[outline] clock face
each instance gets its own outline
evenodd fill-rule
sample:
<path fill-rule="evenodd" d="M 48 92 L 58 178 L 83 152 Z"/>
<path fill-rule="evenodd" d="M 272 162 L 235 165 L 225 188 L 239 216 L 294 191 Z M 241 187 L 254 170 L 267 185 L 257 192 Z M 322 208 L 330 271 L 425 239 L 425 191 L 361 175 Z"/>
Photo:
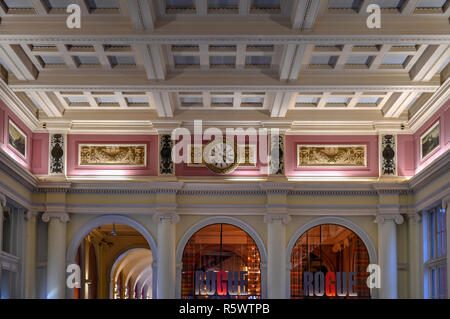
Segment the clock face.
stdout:
<path fill-rule="evenodd" d="M 235 152 L 232 145 L 225 143 L 217 143 L 211 142 L 206 146 L 205 151 L 205 155 L 206 165 L 209 169 L 215 173 L 222 174 L 227 174 L 233 171 L 237 168 L 238 164 L 235 154 Z"/>

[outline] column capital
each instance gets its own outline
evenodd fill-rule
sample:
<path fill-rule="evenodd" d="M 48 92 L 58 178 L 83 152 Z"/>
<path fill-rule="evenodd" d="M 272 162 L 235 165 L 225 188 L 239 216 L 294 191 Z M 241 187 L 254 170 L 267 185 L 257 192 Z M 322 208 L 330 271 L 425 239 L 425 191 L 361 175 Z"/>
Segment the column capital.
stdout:
<path fill-rule="evenodd" d="M 264 222 L 268 224 L 272 223 L 274 221 L 280 221 L 284 224 L 288 224 L 292 219 L 290 215 L 288 213 L 276 212 L 269 212 L 265 214 L 264 218 Z"/>
<path fill-rule="evenodd" d="M 375 219 L 374 222 L 379 224 L 383 224 L 388 220 L 392 220 L 397 224 L 402 224 L 404 221 L 404 217 L 400 214 L 378 214 Z"/>
<path fill-rule="evenodd" d="M 413 221 L 416 223 L 419 223 L 422 219 L 422 215 L 419 213 L 417 212 L 413 212 L 415 213 L 409 213 L 407 216 L 408 220 Z"/>
<path fill-rule="evenodd" d="M 153 222 L 155 223 L 159 223 L 163 221 L 163 220 L 168 221 L 173 224 L 179 223 L 180 219 L 179 215 L 175 212 L 157 212 L 159 213 L 155 213 L 152 217 Z"/>
<path fill-rule="evenodd" d="M 442 203 L 442 207 L 443 209 L 447 209 L 449 207 L 450 203 L 450 196 L 447 196 L 443 198 Z"/>
<path fill-rule="evenodd" d="M 0 193 L 0 204 L 1 208 L 7 207 L 6 206 L 6 196 Z"/>
<path fill-rule="evenodd" d="M 59 218 L 62 223 L 66 223 L 70 221 L 70 219 L 69 214 L 65 213 L 47 212 L 42 215 L 42 220 L 45 222 L 49 222 L 51 218 Z"/>
<path fill-rule="evenodd" d="M 37 211 L 30 210 L 26 210 L 24 213 L 24 219 L 27 221 L 33 220 L 32 219 L 37 217 L 38 213 Z"/>

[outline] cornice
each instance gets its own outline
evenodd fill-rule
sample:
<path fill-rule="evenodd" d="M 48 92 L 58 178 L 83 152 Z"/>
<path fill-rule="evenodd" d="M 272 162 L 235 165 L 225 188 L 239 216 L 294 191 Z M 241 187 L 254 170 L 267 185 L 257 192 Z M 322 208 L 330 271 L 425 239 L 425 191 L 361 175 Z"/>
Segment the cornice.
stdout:
<path fill-rule="evenodd" d="M 376 183 L 372 185 L 374 186 L 373 187 L 379 195 L 394 194 L 403 195 L 407 195 L 411 193 L 413 193 L 412 192 L 407 183 Z"/>
<path fill-rule="evenodd" d="M 25 124 L 29 128 L 33 131 L 39 126 L 39 122 L 35 115 L 29 110 L 15 94 L 4 80 L 0 78 L 0 97 L 3 101 L 11 110 L 15 114 L 20 117 L 20 118 Z"/>
<path fill-rule="evenodd" d="M 450 41 L 450 35 L 352 35 L 319 35 L 299 33 L 300 34 L 288 35 L 279 34 L 275 35 L 181 35 L 136 34 L 118 35 L 49 35 L 0 35 L 0 41 L 12 43 L 58 43 L 96 43 L 100 42 L 104 43 L 117 44 L 129 43 L 138 44 L 151 44 L 156 43 L 163 44 L 208 43 L 213 44 L 236 43 L 251 43 L 298 44 L 316 43 L 317 44 L 340 44 L 348 42 L 356 44 L 371 44 L 375 43 L 388 44 L 448 44 Z"/>
<path fill-rule="evenodd" d="M 19 182 L 26 188 L 30 190 L 37 186 L 37 178 L 28 171 L 14 160 L 0 148 L 0 168 L 7 173 L 12 177 Z"/>
<path fill-rule="evenodd" d="M 320 85 L 310 86 L 306 85 L 284 84 L 280 81 L 278 85 L 263 86 L 259 85 L 232 86 L 226 85 L 167 85 L 163 84 L 141 85 L 136 85 L 130 86 L 125 84 L 120 86 L 103 86 L 99 87 L 93 86 L 67 85 L 43 85 L 28 83 L 26 85 L 18 84 L 11 84 L 10 87 L 17 91 L 25 90 L 30 91 L 40 91 L 44 90 L 55 91 L 123 91 L 121 92 L 141 90 L 174 92 L 185 91 L 189 92 L 208 91 L 222 92 L 223 91 L 245 91 L 249 90 L 259 92 L 273 91 L 287 93 L 294 93 L 301 92 L 310 93 L 328 91 L 336 92 L 361 91 L 369 92 L 390 91 L 396 92 L 411 91 L 425 92 L 434 93 L 441 85 L 435 84 L 399 85 L 373 85 L 369 86 L 341 85 Z M 83 123 L 79 121 L 72 121 L 78 125 Z M 83 125 L 90 125 L 90 121 Z M 109 125 L 107 122 L 105 125 Z"/>
<path fill-rule="evenodd" d="M 408 184 L 413 193 L 417 188 L 421 188 L 427 185 L 439 177 L 446 174 L 450 171 L 450 148 L 445 153 L 440 156 L 424 169 L 418 173 L 413 177 L 411 179 Z"/>

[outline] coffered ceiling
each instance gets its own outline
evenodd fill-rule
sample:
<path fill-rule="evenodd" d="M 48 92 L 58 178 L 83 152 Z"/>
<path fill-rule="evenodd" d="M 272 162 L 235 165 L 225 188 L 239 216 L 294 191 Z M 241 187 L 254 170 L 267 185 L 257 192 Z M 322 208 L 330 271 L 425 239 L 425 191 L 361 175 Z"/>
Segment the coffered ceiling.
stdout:
<path fill-rule="evenodd" d="M 295 0 L 291 1 L 263 0 L 128 0 L 43 0 L 2 0 L 0 4 L 0 32 L 1 96 L 35 131 L 110 132 L 152 132 L 190 124 L 195 120 L 204 120 L 208 125 L 278 127 L 293 131 L 322 133 L 341 131 L 369 133 L 384 130 L 399 131 L 402 124 L 405 131 L 413 131 L 449 98 L 450 52 L 450 0 L 360 0 Z M 69 29 L 66 25 L 66 6 L 72 3 L 80 5 L 82 13 L 81 29 Z M 372 3 L 380 4 L 382 28 L 368 29 L 366 7 Z"/>

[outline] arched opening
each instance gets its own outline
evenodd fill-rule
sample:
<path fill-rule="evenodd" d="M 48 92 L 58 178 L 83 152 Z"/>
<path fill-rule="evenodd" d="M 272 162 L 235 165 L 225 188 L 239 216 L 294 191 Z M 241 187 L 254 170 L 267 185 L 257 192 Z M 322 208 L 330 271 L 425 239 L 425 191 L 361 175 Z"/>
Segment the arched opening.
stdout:
<path fill-rule="evenodd" d="M 75 263 L 81 267 L 81 287 L 69 290 L 68 296 L 77 299 L 105 299 L 109 298 L 122 299 L 144 299 L 156 297 L 156 272 L 157 252 L 156 245 L 150 234 L 144 227 L 133 220 L 123 216 L 102 216 L 91 221 L 80 229 L 75 235 L 69 245 L 67 256 L 67 264 Z"/>
<path fill-rule="evenodd" d="M 261 299 L 261 255 L 255 240 L 246 232 L 237 226 L 225 223 L 217 223 L 205 226 L 193 234 L 189 239 L 184 248 L 182 258 L 181 285 L 181 298 L 188 299 L 202 299 L 206 298 L 227 299 Z"/>
<path fill-rule="evenodd" d="M 111 299 L 150 299 L 154 296 L 152 294 L 153 274 L 153 265 L 152 267 L 153 258 L 151 250 L 146 248 L 135 248 L 127 251 L 117 258 L 111 270 Z"/>
<path fill-rule="evenodd" d="M 320 224 L 310 228 L 299 237 L 292 248 L 290 258 L 291 265 L 290 280 L 290 297 L 295 299 L 310 298 L 371 298 L 371 293 L 366 283 L 369 274 L 366 270 L 370 262 L 369 252 L 363 240 L 353 231 L 345 226 L 334 224 Z"/>

